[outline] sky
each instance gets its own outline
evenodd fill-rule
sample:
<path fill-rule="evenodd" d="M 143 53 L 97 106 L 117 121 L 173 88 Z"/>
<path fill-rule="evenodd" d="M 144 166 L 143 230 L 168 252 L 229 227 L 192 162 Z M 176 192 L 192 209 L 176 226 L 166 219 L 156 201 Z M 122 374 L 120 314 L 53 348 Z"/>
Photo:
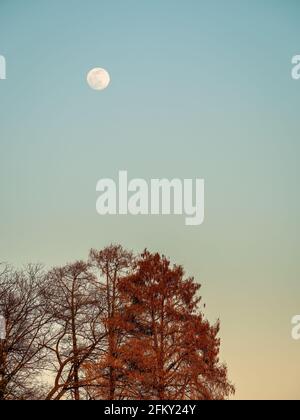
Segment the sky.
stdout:
<path fill-rule="evenodd" d="M 86 258 L 91 247 L 101 248 L 113 242 L 138 252 L 146 248 L 163 253 L 181 265 L 202 284 L 202 294 L 207 306 L 206 314 L 211 322 L 221 319 L 222 359 L 228 364 L 229 376 L 237 388 L 236 399 L 300 399 L 300 342 L 291 340 L 291 318 L 300 313 L 299 156 L 299 116 L 300 82 L 291 79 L 292 57 L 300 53 L 299 0 L 185 0 L 111 0 L 107 2 L 100 0 L 0 0 L 0 53 L 7 61 L 7 80 L 0 80 L 0 260 L 19 266 L 31 262 L 42 262 L 48 267 Z M 204 178 L 206 183 L 205 204 L 206 219 L 202 227 L 185 226 L 182 216 L 140 216 L 100 217 L 95 210 L 97 181 L 102 178 L 117 178 L 119 170 L 127 170 L 130 178 Z M 86 73 L 94 67 L 103 67 L 110 72 L 111 86 L 103 92 L 95 92 L 86 84 Z"/>

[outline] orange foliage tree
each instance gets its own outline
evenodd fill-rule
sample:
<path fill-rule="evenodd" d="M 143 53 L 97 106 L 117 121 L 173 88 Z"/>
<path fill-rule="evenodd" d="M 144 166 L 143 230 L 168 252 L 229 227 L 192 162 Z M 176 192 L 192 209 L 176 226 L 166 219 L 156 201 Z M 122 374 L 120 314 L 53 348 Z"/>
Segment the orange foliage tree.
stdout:
<path fill-rule="evenodd" d="M 219 362 L 220 341 L 218 337 L 219 329 L 219 322 L 211 326 L 200 311 L 201 298 L 199 294 L 200 285 L 195 282 L 193 278 L 185 278 L 183 269 L 179 266 L 171 266 L 170 261 L 165 257 L 145 251 L 135 264 L 132 274 L 119 278 L 116 284 L 118 300 L 118 308 L 110 320 L 110 328 L 118 337 L 122 337 L 113 359 L 114 373 L 114 390 L 118 389 L 118 393 L 114 395 L 115 399 L 156 400 L 222 400 L 234 393 L 234 388 L 227 379 L 227 367 Z M 100 365 L 88 365 L 88 376 L 95 377 L 95 369 L 98 369 L 98 385 L 101 381 Z"/>

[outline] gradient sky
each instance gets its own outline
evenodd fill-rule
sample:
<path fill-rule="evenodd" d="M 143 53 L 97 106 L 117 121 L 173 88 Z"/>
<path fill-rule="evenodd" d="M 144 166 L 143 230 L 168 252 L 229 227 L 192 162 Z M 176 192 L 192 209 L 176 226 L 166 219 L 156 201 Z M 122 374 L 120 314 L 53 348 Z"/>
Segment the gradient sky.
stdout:
<path fill-rule="evenodd" d="M 300 52 L 300 2 L 296 0 L 185 0 L 109 0 L 0 0 L 0 53 L 7 59 L 7 81 L 0 81 L 0 259 L 19 266 L 27 262 L 44 262 L 48 267 L 87 257 L 89 249 L 117 242 L 136 251 L 146 248 L 165 253 L 175 262 L 180 263 L 203 284 L 202 292 L 210 321 L 221 319 L 222 357 L 228 364 L 230 377 L 237 387 L 236 398 L 300 398 L 300 342 L 291 341 L 291 317 L 300 313 L 299 158 L 299 137 L 300 83 L 291 79 L 291 58 Z M 186 227 L 182 217 L 99 217 L 95 211 L 97 179 L 116 176 L 124 168 L 132 178 L 204 178 L 206 182 L 206 221 L 201 227 Z M 101 93 L 93 91 L 86 84 L 86 73 L 95 66 L 105 67 L 111 73 L 112 83 L 109 89 Z"/>

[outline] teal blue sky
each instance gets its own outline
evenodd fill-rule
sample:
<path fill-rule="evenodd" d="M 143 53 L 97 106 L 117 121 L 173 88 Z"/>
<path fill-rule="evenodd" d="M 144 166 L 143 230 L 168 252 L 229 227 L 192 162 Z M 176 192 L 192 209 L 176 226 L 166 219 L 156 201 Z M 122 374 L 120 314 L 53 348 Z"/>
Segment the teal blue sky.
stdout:
<path fill-rule="evenodd" d="M 230 376 L 237 387 L 237 398 L 300 398 L 300 343 L 291 341 L 291 317 L 300 312 L 299 213 L 299 133 L 300 83 L 291 79 L 292 57 L 300 52 L 300 3 L 296 0 L 211 0 L 138 0 L 86 0 L 0 0 L 0 52 L 7 60 L 7 80 L 0 82 L 0 196 L 0 260 L 19 265 L 29 262 L 42 262 L 49 266 L 87 257 L 88 249 L 116 242 L 137 251 L 146 247 L 163 252 L 181 264 L 201 282 L 210 320 L 221 318 L 223 347 L 222 356 L 228 363 Z M 202 227 L 186 227 L 182 217 L 99 217 L 95 211 L 97 179 L 117 176 L 118 171 L 125 168 L 133 178 L 204 178 L 206 182 L 206 220 Z M 101 93 L 90 90 L 86 82 L 87 71 L 96 66 L 107 68 L 113 81 L 108 89 Z"/>

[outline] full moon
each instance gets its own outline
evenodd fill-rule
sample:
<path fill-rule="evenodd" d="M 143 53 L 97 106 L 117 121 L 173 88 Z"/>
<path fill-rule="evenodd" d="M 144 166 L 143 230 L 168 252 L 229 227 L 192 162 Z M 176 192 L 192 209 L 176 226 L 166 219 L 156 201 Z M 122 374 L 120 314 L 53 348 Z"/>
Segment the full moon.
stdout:
<path fill-rule="evenodd" d="M 89 85 L 92 89 L 100 91 L 104 90 L 109 86 L 110 82 L 110 76 L 108 72 L 104 69 L 100 68 L 94 68 L 88 73 L 87 77 L 87 81 Z"/>

